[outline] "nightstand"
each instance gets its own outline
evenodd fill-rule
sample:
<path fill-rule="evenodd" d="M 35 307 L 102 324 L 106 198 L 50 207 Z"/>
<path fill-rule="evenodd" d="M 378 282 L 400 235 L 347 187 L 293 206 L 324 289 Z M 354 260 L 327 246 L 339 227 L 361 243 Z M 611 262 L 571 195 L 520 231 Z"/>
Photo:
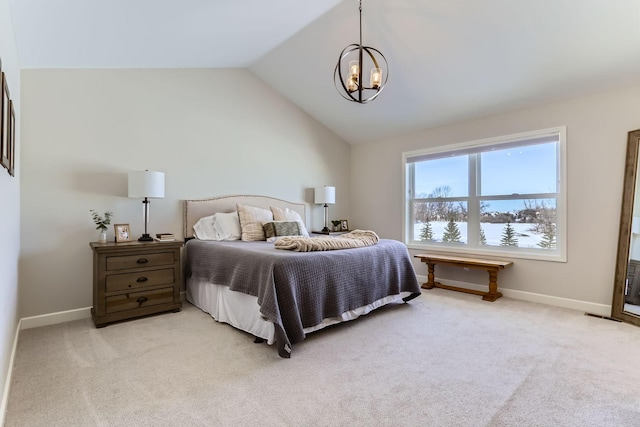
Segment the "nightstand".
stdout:
<path fill-rule="evenodd" d="M 336 231 L 338 232 L 331 231 L 327 232 L 319 231 L 312 231 L 313 234 L 317 234 L 335 236 L 345 234 L 349 232 L 350 231 Z"/>
<path fill-rule="evenodd" d="M 134 241 L 126 242 L 90 243 L 93 253 L 93 298 L 92 317 L 96 327 L 102 327 L 109 323 L 166 311 L 180 311 L 181 265 L 180 250 L 183 245 L 182 241 L 168 242 L 145 242 Z"/>

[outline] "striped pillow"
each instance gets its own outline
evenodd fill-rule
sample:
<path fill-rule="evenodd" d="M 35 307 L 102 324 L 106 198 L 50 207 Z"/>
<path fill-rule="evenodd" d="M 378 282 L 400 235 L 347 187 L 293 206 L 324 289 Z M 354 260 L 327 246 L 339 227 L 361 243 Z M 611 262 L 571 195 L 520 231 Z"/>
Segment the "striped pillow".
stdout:
<path fill-rule="evenodd" d="M 237 208 L 241 231 L 241 241 L 264 241 L 266 239 L 263 227 L 263 223 L 273 221 L 273 215 L 271 210 L 238 204 Z"/>
<path fill-rule="evenodd" d="M 263 227 L 267 241 L 275 241 L 275 237 L 286 236 L 302 236 L 301 228 L 299 222 L 295 221 L 272 221 L 264 224 Z"/>

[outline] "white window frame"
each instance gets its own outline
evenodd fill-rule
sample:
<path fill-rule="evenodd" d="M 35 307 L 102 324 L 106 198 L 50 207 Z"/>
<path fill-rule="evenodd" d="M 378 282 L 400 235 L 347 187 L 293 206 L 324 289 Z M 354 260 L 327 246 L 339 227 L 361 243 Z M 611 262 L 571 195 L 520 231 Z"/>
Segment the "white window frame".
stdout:
<path fill-rule="evenodd" d="M 567 262 L 567 201 L 566 190 L 567 186 L 566 171 L 566 126 L 551 128 L 443 146 L 402 153 L 403 173 L 403 229 L 404 243 L 411 249 L 427 250 L 431 252 L 439 252 L 472 254 L 562 262 Z M 441 153 L 452 153 L 495 145 L 523 142 L 528 140 L 552 137 L 558 137 L 557 154 L 557 160 L 556 227 L 556 250 L 529 248 L 515 248 L 499 246 L 487 246 L 474 244 L 470 242 L 462 246 L 440 242 L 423 242 L 410 239 L 412 233 L 410 227 L 414 226 L 411 217 L 411 204 L 414 178 L 411 173 L 410 160 L 420 156 L 426 156 Z M 475 181 L 475 176 L 469 175 L 470 187 Z M 471 200 L 477 197 L 473 193 L 463 199 Z M 513 199 L 521 199 L 521 195 L 514 195 Z M 500 196 L 501 200 L 509 198 Z M 473 209 L 468 206 L 469 212 Z M 457 198 L 453 197 L 452 202 Z"/>

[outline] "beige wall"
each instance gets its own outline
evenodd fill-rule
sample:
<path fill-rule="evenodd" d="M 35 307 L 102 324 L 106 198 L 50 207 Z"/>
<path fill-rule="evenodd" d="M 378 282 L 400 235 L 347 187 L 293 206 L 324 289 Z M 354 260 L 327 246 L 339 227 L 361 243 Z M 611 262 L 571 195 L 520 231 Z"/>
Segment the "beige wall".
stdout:
<path fill-rule="evenodd" d="M 335 216 L 349 217 L 350 149 L 346 143 L 245 70 L 241 69 L 194 69 L 190 70 L 23 70 L 24 128 L 23 132 L 22 243 L 20 272 L 21 316 L 30 316 L 92 306 L 92 261 L 89 243 L 98 237 L 89 213 L 90 209 L 114 211 L 114 223 L 130 223 L 134 236 L 143 232 L 141 200 L 128 199 L 126 173 L 131 170 L 157 170 L 165 172 L 166 198 L 151 201 L 150 232 L 173 232 L 182 236 L 182 199 L 232 194 L 264 194 L 288 200 L 313 203 L 312 187 L 327 184 L 337 186 L 337 204 L 330 209 Z M 312 205 L 312 225 L 321 226 L 323 212 L 321 207 Z M 113 229 L 109 229 L 108 238 L 113 238 Z"/>
<path fill-rule="evenodd" d="M 375 229 L 386 238 L 402 239 L 402 152 L 417 149 L 511 134 L 563 125 L 567 125 L 568 237 L 568 262 L 562 263 L 514 259 L 514 267 L 500 274 L 500 287 L 515 291 L 514 296 L 563 304 L 563 299 L 579 300 L 597 305 L 611 305 L 617 243 L 627 132 L 640 128 L 640 85 L 629 88 L 511 113 L 400 136 L 372 144 L 353 146 L 351 155 L 352 199 L 351 216 L 359 227 Z M 457 281 L 485 284 L 487 279 L 484 273 L 437 267 L 435 275 Z M 426 275 L 426 266 L 415 263 L 418 274 Z M 545 298 L 540 299 L 534 294 L 543 294 Z M 410 250 L 414 255 L 420 251 Z"/>
<path fill-rule="evenodd" d="M 15 169 L 15 177 L 11 177 L 4 168 L 0 167 L 0 237 L 0 305 L 0 391 L 3 397 L 0 409 L 0 425 L 3 425 L 5 399 L 8 388 L 7 378 L 11 354 L 18 324 L 18 260 L 20 248 L 20 181 L 21 169 L 19 165 L 20 157 L 20 108 L 21 104 L 20 87 L 20 70 L 10 13 L 9 0 L 0 0 L 0 58 L 2 62 L 2 71 L 6 73 L 10 93 L 15 105 L 14 109 L 16 122 L 16 161 L 18 165 Z"/>

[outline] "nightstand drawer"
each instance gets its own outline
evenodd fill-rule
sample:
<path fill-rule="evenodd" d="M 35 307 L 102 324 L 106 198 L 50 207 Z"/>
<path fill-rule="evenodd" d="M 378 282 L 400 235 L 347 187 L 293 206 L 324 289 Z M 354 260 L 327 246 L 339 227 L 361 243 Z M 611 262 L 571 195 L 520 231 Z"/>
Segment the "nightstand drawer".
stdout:
<path fill-rule="evenodd" d="M 112 313 L 144 307 L 168 303 L 172 303 L 174 298 L 174 289 L 170 287 L 168 288 L 139 292 L 130 293 L 106 297 L 106 313 Z"/>
<path fill-rule="evenodd" d="M 107 271 L 137 268 L 152 267 L 166 265 L 173 265 L 175 261 L 173 252 L 162 252 L 158 253 L 154 253 L 134 255 L 118 256 L 106 256 L 106 269 Z"/>
<path fill-rule="evenodd" d="M 172 285 L 175 281 L 175 273 L 173 268 L 163 269 L 146 271 L 142 271 L 134 273 L 110 274 L 105 277 L 106 286 L 105 287 L 106 292 L 111 292 L 125 290 L 132 290 L 137 288 L 164 285 Z"/>

